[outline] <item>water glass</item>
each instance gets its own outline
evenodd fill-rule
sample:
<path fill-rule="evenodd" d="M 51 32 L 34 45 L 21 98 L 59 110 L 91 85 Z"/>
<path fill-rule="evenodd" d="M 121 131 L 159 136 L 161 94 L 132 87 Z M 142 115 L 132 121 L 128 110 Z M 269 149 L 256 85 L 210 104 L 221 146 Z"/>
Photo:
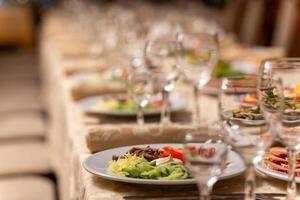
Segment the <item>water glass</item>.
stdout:
<path fill-rule="evenodd" d="M 227 156 L 228 148 L 226 143 L 221 136 L 218 131 L 210 131 L 206 134 L 199 130 L 195 130 L 186 134 L 185 139 L 184 149 L 185 165 L 195 178 L 197 182 L 201 200 L 209 200 L 213 185 L 217 182 L 218 178 L 226 167 Z"/>

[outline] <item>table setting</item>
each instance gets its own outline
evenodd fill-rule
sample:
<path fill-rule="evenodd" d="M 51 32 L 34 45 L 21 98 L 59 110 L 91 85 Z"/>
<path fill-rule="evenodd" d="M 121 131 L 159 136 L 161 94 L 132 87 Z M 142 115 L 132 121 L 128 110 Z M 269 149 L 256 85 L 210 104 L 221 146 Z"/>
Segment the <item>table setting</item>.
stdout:
<path fill-rule="evenodd" d="M 247 200 L 282 199 L 293 200 L 298 198 L 297 185 L 300 181 L 298 163 L 300 138 L 299 131 L 300 96 L 299 73 L 300 59 L 285 57 L 285 53 L 282 49 L 275 47 L 248 46 L 237 42 L 231 34 L 224 31 L 215 22 L 200 18 L 191 10 L 139 3 L 130 3 L 123 7 L 115 4 L 91 5 L 77 2 L 76 6 L 68 5 L 48 13 L 44 23 L 41 38 L 41 48 L 42 72 L 44 79 L 43 89 L 48 92 L 46 100 L 52 122 L 49 133 L 50 149 L 52 164 L 57 171 L 62 189 L 60 196 L 64 199 L 102 200 L 109 199 L 142 200 L 217 199 L 243 199 Z"/>

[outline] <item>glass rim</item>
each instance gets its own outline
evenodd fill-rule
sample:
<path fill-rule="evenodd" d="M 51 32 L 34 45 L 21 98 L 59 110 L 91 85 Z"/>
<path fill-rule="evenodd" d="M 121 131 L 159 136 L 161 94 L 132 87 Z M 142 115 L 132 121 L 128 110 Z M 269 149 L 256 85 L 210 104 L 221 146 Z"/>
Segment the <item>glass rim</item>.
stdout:
<path fill-rule="evenodd" d="M 265 68 L 268 63 L 270 63 L 269 67 L 273 69 L 287 69 L 300 68 L 300 58 L 298 57 L 283 57 L 279 58 L 272 58 L 266 59 L 261 62 L 261 64 L 260 68 L 263 69 Z"/>
<path fill-rule="evenodd" d="M 219 37 L 219 33 L 217 31 L 213 32 L 205 31 L 199 32 L 201 31 L 180 31 L 176 33 L 176 38 L 177 40 L 178 36 L 190 35 L 194 36 L 195 34 L 195 36 L 199 35 L 208 36 L 212 36 L 217 38 Z"/>
<path fill-rule="evenodd" d="M 249 93 L 256 92 L 259 82 L 258 80 L 259 76 L 255 74 L 252 75 L 248 74 L 245 75 L 234 76 L 226 77 L 222 78 L 219 85 L 219 93 L 223 92 L 230 93 Z M 251 81 L 250 84 L 247 84 L 247 82 L 243 84 L 238 84 L 239 82 L 241 83 L 244 81 Z"/>
<path fill-rule="evenodd" d="M 146 46 L 151 45 L 149 44 L 160 43 L 168 43 L 173 44 L 171 43 L 177 44 L 177 40 L 173 38 L 162 38 L 158 37 L 160 38 L 148 39 L 146 40 L 145 45 Z"/>
<path fill-rule="evenodd" d="M 168 38 L 170 39 L 161 38 L 157 38 L 155 39 L 150 39 L 146 40 L 143 51 L 144 53 L 144 58 L 146 63 L 147 61 L 148 53 L 151 52 L 151 48 L 154 44 L 158 44 L 160 43 L 164 45 L 170 46 L 171 45 L 175 47 L 174 49 L 176 53 L 179 51 L 178 42 L 177 43 L 176 39 Z"/>
<path fill-rule="evenodd" d="M 206 38 L 210 38 L 214 39 L 210 41 L 214 41 L 216 43 L 215 47 L 216 45 L 215 51 L 219 51 L 219 33 L 217 32 L 212 33 L 208 32 L 197 32 L 191 31 L 193 32 L 187 31 L 181 31 L 176 33 L 176 42 L 181 46 L 183 42 L 185 36 L 188 35 L 194 36 L 196 39 L 197 35 L 200 36 L 205 36 Z"/>
<path fill-rule="evenodd" d="M 225 79 L 232 80 L 244 78 L 246 78 L 259 77 L 259 75 L 255 74 L 245 74 L 243 75 L 229 76 L 221 78 L 221 81 Z"/>

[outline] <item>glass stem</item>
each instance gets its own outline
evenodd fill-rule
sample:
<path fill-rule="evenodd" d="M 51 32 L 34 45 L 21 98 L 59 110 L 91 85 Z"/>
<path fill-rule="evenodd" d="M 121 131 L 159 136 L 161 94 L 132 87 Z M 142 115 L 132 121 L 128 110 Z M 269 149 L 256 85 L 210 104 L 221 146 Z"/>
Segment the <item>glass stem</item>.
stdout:
<path fill-rule="evenodd" d="M 247 169 L 245 175 L 245 200 L 254 200 L 256 199 L 255 190 L 255 180 L 256 180 L 254 167 L 252 162 L 251 162 L 247 165 Z"/>
<path fill-rule="evenodd" d="M 144 125 L 144 121 L 143 106 L 140 104 L 142 103 L 139 103 L 137 109 L 137 123 L 138 127 L 142 127 Z"/>
<path fill-rule="evenodd" d="M 163 102 L 161 116 L 161 124 L 166 124 L 170 122 L 170 112 L 168 100 L 169 100 L 169 92 L 165 90 L 163 90 L 162 93 Z"/>
<path fill-rule="evenodd" d="M 199 104 L 200 96 L 200 92 L 198 87 L 196 86 L 198 85 L 194 85 L 194 106 L 193 119 L 193 123 L 201 122 L 200 121 L 200 102 Z"/>
<path fill-rule="evenodd" d="M 296 161 L 296 153 L 297 153 L 295 149 L 291 147 L 289 147 L 288 150 L 288 175 L 287 192 L 287 200 L 292 200 L 296 199 L 297 193 L 297 186 L 295 180 Z"/>
<path fill-rule="evenodd" d="M 199 196 L 200 200 L 210 200 L 211 187 L 210 187 L 206 184 L 204 184 L 198 183 Z"/>

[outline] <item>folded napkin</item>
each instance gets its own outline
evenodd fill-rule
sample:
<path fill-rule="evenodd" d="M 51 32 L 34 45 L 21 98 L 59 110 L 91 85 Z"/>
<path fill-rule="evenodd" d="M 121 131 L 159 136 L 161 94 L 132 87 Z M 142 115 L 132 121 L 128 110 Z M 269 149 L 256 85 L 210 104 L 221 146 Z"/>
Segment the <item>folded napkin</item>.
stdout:
<path fill-rule="evenodd" d="M 63 62 L 63 67 L 66 74 L 67 75 L 71 75 L 76 73 L 85 72 L 102 71 L 106 69 L 107 67 L 107 62 L 102 58 L 93 58 L 95 59 L 87 58 L 75 58 L 73 59 L 64 59 Z"/>
<path fill-rule="evenodd" d="M 60 55 L 65 59 L 84 58 L 92 57 L 91 56 L 91 52 L 89 48 L 87 43 L 83 41 L 79 38 L 81 37 L 76 34 L 70 35 L 71 34 L 65 35 L 67 34 L 61 33 L 63 34 L 53 35 L 53 37 L 58 47 Z"/>
<path fill-rule="evenodd" d="M 124 93 L 127 89 L 125 84 L 121 82 L 113 81 L 105 83 L 98 83 L 86 81 L 81 81 L 74 83 L 74 84 L 72 88 L 72 95 L 75 100 L 78 100 L 86 97 L 104 94 Z"/>
<path fill-rule="evenodd" d="M 67 44 L 69 45 L 64 45 L 60 46 L 59 51 L 60 49 L 60 54 L 65 58 L 83 57 L 88 57 L 89 55 L 89 53 L 85 45 L 79 44 Z"/>
<path fill-rule="evenodd" d="M 162 130 L 158 124 L 150 124 L 145 126 L 149 129 L 149 133 L 139 134 L 136 133 L 136 125 L 124 124 L 119 125 L 103 125 L 89 128 L 88 133 L 86 137 L 87 146 L 91 153 L 99 152 L 103 150 L 122 146 L 142 144 L 163 143 L 182 143 L 184 140 L 184 135 L 188 132 L 196 129 L 190 125 L 174 124 L 166 125 Z M 197 131 L 203 132 L 203 137 L 205 137 L 208 130 L 207 127 L 197 127 Z"/>
<path fill-rule="evenodd" d="M 237 44 L 228 47 L 221 51 L 221 57 L 226 60 L 232 61 L 239 60 L 249 61 L 256 62 L 259 64 L 262 60 L 275 57 L 282 57 L 286 55 L 284 48 L 278 47 L 272 47 L 252 46 L 253 47 L 242 46 Z"/>

